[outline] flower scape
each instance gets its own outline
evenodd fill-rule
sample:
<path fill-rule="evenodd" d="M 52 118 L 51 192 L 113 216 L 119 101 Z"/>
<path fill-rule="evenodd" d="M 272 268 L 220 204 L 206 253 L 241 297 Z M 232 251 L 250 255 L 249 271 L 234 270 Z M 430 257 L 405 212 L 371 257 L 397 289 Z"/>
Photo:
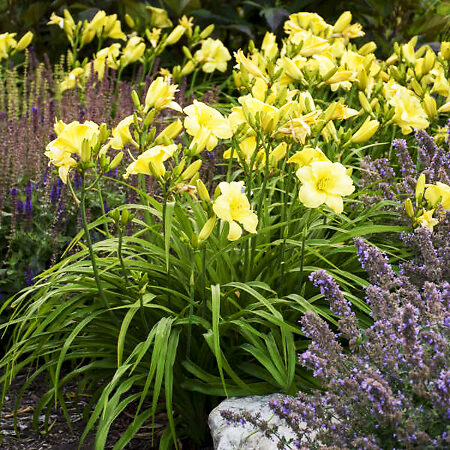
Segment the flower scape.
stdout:
<path fill-rule="evenodd" d="M 314 12 L 298 12 L 285 17 L 282 38 L 270 31 L 241 48 L 224 45 L 211 24 L 203 29 L 191 17 L 183 16 L 174 24 L 166 10 L 142 4 L 141 16 L 125 14 L 125 21 L 100 9 L 83 21 L 67 9 L 50 14 L 48 27 L 65 38 L 66 54 L 54 67 L 40 62 L 30 46 L 34 35 L 29 31 L 17 42 L 14 33 L 0 33 L 0 153 L 6 169 L 0 176 L 0 232 L 2 236 L 0 278 L 2 332 L 9 338 L 0 365 L 4 399 L 19 374 L 27 373 L 12 416 L 19 416 L 21 400 L 37 378 L 46 377 L 48 388 L 34 408 L 34 427 L 49 434 L 51 410 L 61 409 L 69 422 L 67 388 L 76 382 L 74 398 L 89 397 L 82 414 L 86 425 L 78 443 L 82 446 L 88 434 L 95 436 L 95 449 L 123 449 L 145 429 L 150 429 L 148 448 L 203 448 L 207 440 L 207 414 L 226 396 L 281 394 L 271 405 L 275 417 L 268 422 L 255 415 L 221 412 L 231 425 L 248 422 L 283 448 L 374 449 L 447 448 L 450 444 L 449 300 L 450 122 L 450 42 L 419 45 L 417 37 L 393 45 L 385 59 L 378 55 L 376 42 L 364 40 L 365 31 L 347 10 L 332 24 Z M 112 427 L 122 417 L 132 418 L 111 445 Z M 280 419 L 293 430 L 298 439 L 287 442 L 279 433 Z M 156 423 L 164 415 L 165 426 Z"/>

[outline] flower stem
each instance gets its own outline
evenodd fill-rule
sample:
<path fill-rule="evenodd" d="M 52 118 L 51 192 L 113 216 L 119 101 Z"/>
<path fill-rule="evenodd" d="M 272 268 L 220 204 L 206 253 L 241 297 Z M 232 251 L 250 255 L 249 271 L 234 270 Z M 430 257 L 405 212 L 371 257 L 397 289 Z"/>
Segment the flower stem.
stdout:
<path fill-rule="evenodd" d="M 301 295 L 301 289 L 302 289 L 304 273 L 303 274 L 304 262 L 305 245 L 307 234 L 308 234 L 309 224 L 311 216 L 311 208 L 308 208 L 304 225 L 303 230 L 301 253 L 300 267 L 299 274 L 299 291 Z"/>
<path fill-rule="evenodd" d="M 86 206 L 85 202 L 86 198 L 85 175 L 83 173 L 82 177 L 81 204 L 81 214 L 83 227 L 86 237 L 87 245 L 91 261 L 92 269 L 93 267 L 94 278 L 101 298 L 103 302 L 105 307 L 109 312 L 112 316 L 116 324 L 118 321 L 116 317 L 112 311 L 108 301 L 105 295 L 100 279 L 97 266 L 96 260 L 93 249 L 89 230 L 87 222 L 86 211 Z"/>

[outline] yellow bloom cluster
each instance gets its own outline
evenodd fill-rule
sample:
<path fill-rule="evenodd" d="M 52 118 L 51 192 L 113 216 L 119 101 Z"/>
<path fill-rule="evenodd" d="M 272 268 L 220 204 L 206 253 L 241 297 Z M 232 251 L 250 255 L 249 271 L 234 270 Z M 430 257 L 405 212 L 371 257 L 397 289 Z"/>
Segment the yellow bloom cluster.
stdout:
<path fill-rule="evenodd" d="M 33 32 L 28 32 L 17 42 L 15 38 L 16 33 L 4 33 L 0 34 L 0 61 L 9 57 L 11 54 L 22 51 L 29 46 L 33 38 Z"/>
<path fill-rule="evenodd" d="M 58 167 L 59 175 L 63 182 L 67 183 L 68 174 L 71 169 L 77 166 L 77 162 L 72 155 L 76 155 L 83 160 L 85 159 L 82 153 L 83 147 L 83 142 L 87 140 L 87 147 L 91 148 L 99 144 L 100 134 L 100 130 L 99 125 L 91 121 L 86 121 L 82 124 L 77 121 L 66 124 L 60 120 L 55 124 L 54 128 L 57 138 L 52 141 L 47 145 L 45 154 L 49 159 L 49 165 L 52 164 Z"/>

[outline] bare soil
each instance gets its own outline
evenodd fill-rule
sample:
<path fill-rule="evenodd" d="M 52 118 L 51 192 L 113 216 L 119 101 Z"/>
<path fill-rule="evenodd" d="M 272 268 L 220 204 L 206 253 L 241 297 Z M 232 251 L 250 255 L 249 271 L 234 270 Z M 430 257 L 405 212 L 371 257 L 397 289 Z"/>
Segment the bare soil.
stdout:
<path fill-rule="evenodd" d="M 50 415 L 48 432 L 43 432 L 44 414 L 39 417 L 40 431 L 34 429 L 32 425 L 34 410 L 40 398 L 47 390 L 47 384 L 44 377 L 37 378 L 31 385 L 22 399 L 17 416 L 17 427 L 21 437 L 16 436 L 14 428 L 14 411 L 16 399 L 27 376 L 25 372 L 16 377 L 6 397 L 1 415 L 0 424 L 2 434 L 0 443 L 1 447 L 10 450 L 42 450 L 46 449 L 61 450 L 94 450 L 94 432 L 90 433 L 79 448 L 80 439 L 85 427 L 85 423 L 82 416 L 82 410 L 88 401 L 88 396 L 75 396 L 75 386 L 70 386 L 64 391 L 72 427 L 71 431 L 61 409 L 54 409 Z M 167 418 L 165 414 L 158 414 L 155 419 L 153 441 L 152 446 L 152 427 L 150 423 L 142 428 L 140 433 L 126 446 L 126 450 L 149 450 L 156 449 L 161 434 L 167 426 Z M 132 408 L 113 422 L 105 449 L 111 449 L 134 418 Z M 188 442 L 184 441 L 179 443 L 180 450 L 192 449 L 207 450 L 212 450 L 212 446 L 196 447 Z"/>

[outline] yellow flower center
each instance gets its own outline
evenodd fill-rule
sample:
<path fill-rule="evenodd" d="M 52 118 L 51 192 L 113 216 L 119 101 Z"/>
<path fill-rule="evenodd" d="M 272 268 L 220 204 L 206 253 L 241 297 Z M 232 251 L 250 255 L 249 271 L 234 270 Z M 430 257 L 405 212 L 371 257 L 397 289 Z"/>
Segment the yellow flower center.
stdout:
<path fill-rule="evenodd" d="M 320 179 L 319 179 L 316 185 L 317 190 L 322 191 L 327 191 L 330 180 L 331 181 L 329 177 L 324 177 Z"/>

